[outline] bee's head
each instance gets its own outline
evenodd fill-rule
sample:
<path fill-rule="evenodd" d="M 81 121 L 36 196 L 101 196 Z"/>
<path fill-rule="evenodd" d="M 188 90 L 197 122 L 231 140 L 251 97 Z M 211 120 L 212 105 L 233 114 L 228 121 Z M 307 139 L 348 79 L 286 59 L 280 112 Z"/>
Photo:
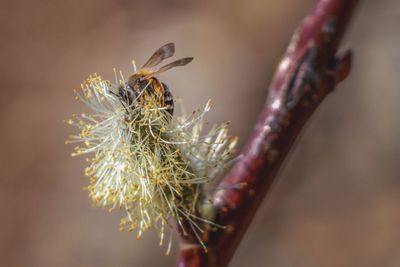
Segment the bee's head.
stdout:
<path fill-rule="evenodd" d="M 142 90 L 146 88 L 148 84 L 149 81 L 142 75 L 138 74 L 134 74 L 128 78 L 127 87 L 129 87 L 138 94 L 142 92 Z"/>
<path fill-rule="evenodd" d="M 135 103 L 134 102 L 142 92 L 144 89 L 148 87 L 148 83 L 149 83 L 142 75 L 138 74 L 134 74 L 128 78 L 128 81 L 120 85 L 118 89 L 118 96 L 122 102 L 127 106 L 131 106 Z"/>
<path fill-rule="evenodd" d="M 123 84 L 119 86 L 118 91 L 118 96 L 123 104 L 125 104 L 128 106 L 132 106 L 134 102 L 137 97 L 138 93 L 134 91 L 132 87 L 128 84 Z"/>

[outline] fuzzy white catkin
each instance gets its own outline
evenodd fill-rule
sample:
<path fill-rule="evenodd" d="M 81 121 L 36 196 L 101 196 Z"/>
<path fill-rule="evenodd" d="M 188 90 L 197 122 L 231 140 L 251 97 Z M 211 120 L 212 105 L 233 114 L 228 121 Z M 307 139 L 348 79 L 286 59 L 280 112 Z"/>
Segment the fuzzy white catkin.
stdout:
<path fill-rule="evenodd" d="M 126 210 L 126 217 L 121 219 L 121 229 L 136 230 L 140 239 L 143 232 L 151 228 L 157 229 L 162 244 L 167 233 L 167 254 L 171 246 L 171 235 L 173 228 L 173 218 L 181 225 L 183 220 L 189 223 L 195 233 L 201 231 L 197 223 L 207 221 L 195 215 L 195 211 L 198 204 L 202 186 L 209 182 L 221 172 L 230 158 L 236 143 L 236 139 L 228 136 L 228 124 L 215 125 L 208 133 L 202 135 L 204 117 L 211 107 L 210 101 L 200 110 L 189 116 L 172 117 L 160 103 L 155 94 L 148 94 L 140 106 L 136 101 L 129 107 L 124 106 L 116 95 L 120 84 L 113 84 L 94 73 L 81 85 L 82 91 L 76 96 L 91 109 L 91 114 L 74 115 L 67 123 L 79 129 L 79 134 L 70 136 L 68 143 L 78 143 L 72 155 L 90 154 L 89 165 L 84 172 L 90 181 L 87 187 L 91 199 L 98 205 L 112 209 L 117 207 Z"/>

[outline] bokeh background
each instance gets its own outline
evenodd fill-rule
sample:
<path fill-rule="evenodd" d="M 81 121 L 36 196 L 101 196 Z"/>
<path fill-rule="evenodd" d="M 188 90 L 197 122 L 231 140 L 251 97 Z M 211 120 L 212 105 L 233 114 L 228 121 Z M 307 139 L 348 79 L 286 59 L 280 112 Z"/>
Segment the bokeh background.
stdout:
<path fill-rule="evenodd" d="M 169 71 L 160 76 L 176 94 L 184 99 L 188 110 L 200 107 L 211 97 L 214 101 L 214 110 L 208 118 L 209 123 L 232 120 L 232 134 L 240 136 L 240 147 L 249 133 L 263 104 L 271 76 L 294 30 L 314 1 L 308 0 L 267 0 L 186 1 L 182 0 L 136 1 L 95 1 L 16 0 L 1 1 L 0 18 L 1 39 L 0 46 L 0 122 L 0 266 L 98 266 L 175 266 L 178 245 L 175 241 L 172 256 L 164 256 L 165 248 L 158 247 L 156 234 L 150 232 L 138 242 L 133 234 L 118 231 L 120 214 L 93 207 L 82 188 L 88 182 L 83 175 L 84 158 L 70 158 L 71 147 L 63 144 L 71 130 L 61 121 L 86 109 L 74 100 L 73 90 L 91 73 L 97 72 L 113 80 L 112 68 L 117 67 L 129 74 L 132 58 L 141 64 L 162 44 L 172 41 L 176 43 L 177 57 L 194 56 L 196 60 L 186 67 Z M 308 124 L 237 251 L 230 266 L 316 267 L 321 266 L 400 266 L 400 123 L 399 119 L 400 19 L 400 2 L 395 0 L 362 1 L 354 17 L 342 47 L 353 47 L 356 56 L 351 76 L 328 97 Z"/>

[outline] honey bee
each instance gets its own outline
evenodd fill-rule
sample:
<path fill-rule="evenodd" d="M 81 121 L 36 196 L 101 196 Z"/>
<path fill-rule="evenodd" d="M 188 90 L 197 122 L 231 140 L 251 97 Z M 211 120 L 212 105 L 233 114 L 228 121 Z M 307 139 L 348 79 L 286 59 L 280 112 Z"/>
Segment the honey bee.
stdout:
<path fill-rule="evenodd" d="M 167 85 L 155 77 L 155 75 L 161 73 L 178 66 L 185 66 L 193 60 L 193 57 L 187 57 L 179 59 L 162 67 L 155 71 L 152 68 L 158 65 L 164 60 L 173 56 L 175 52 L 175 47 L 174 43 L 168 43 L 156 50 L 146 63 L 132 75 L 120 86 L 116 95 L 124 106 L 128 112 L 128 108 L 136 103 L 141 104 L 145 101 L 147 95 L 155 94 L 159 100 L 160 107 L 166 109 L 172 116 L 174 108 L 173 96 Z"/>

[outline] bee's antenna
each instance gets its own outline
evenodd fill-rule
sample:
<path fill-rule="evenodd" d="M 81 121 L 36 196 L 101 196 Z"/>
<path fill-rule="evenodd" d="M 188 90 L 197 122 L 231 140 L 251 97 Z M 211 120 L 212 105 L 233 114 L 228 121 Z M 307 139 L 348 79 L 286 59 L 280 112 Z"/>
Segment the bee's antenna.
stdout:
<path fill-rule="evenodd" d="M 120 96 L 116 93 L 110 90 L 107 92 L 115 96 L 119 99 L 120 99 Z"/>

